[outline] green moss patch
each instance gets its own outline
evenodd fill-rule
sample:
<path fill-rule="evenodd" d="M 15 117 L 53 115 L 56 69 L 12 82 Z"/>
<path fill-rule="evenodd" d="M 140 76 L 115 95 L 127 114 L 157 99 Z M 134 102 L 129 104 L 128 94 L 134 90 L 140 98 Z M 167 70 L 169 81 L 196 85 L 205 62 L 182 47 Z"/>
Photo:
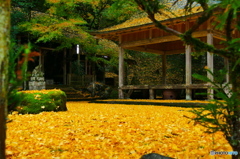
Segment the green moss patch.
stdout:
<path fill-rule="evenodd" d="M 29 113 L 30 114 L 37 114 L 43 111 L 65 111 L 67 110 L 66 103 L 67 98 L 65 92 L 64 92 L 60 90 L 54 89 L 52 90 L 43 90 L 39 91 L 35 90 L 27 91 L 22 91 L 18 93 L 19 97 L 20 95 L 22 99 L 20 103 L 16 108 L 16 112 L 17 111 L 20 113 L 25 114 Z"/>

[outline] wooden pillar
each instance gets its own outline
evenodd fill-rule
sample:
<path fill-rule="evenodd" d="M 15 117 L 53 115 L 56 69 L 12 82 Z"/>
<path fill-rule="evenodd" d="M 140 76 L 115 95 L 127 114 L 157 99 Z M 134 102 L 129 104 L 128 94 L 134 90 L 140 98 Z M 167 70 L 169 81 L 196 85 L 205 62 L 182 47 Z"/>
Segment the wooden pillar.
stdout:
<path fill-rule="evenodd" d="M 166 80 L 166 62 L 167 64 L 166 54 L 163 54 L 162 57 L 162 84 L 166 84 L 167 83 Z"/>
<path fill-rule="evenodd" d="M 69 56 L 69 72 L 67 77 L 68 77 L 67 81 L 68 85 L 71 85 L 72 77 L 72 61 L 73 49 L 70 49 Z"/>
<path fill-rule="evenodd" d="M 186 86 L 192 84 L 192 69 L 191 54 L 191 47 L 190 45 L 186 45 L 185 51 L 186 51 L 185 55 L 186 65 L 185 71 L 186 77 Z M 190 89 L 186 89 L 186 100 L 192 100 L 192 90 Z"/>
<path fill-rule="evenodd" d="M 63 60 L 63 84 L 66 85 L 67 83 L 66 79 L 67 75 L 66 61 L 67 52 L 65 47 L 64 51 Z"/>
<path fill-rule="evenodd" d="M 119 99 L 124 99 L 124 96 L 122 88 L 121 88 L 124 84 L 124 49 L 121 47 L 119 47 Z"/>
<path fill-rule="evenodd" d="M 224 66 L 227 71 L 227 73 L 225 79 L 226 77 L 226 84 L 230 84 L 229 81 L 230 83 L 229 70 L 230 72 L 229 67 L 229 60 L 226 58 L 224 58 Z M 232 94 L 232 93 L 229 87 L 226 87 L 224 90 L 228 97 L 230 98 Z"/>
<path fill-rule="evenodd" d="M 92 87 L 93 89 L 92 94 L 93 98 L 96 94 L 96 63 L 94 62 L 92 62 L 92 73 L 93 77 L 92 80 L 93 78 Z M 85 83 L 85 79 L 84 78 L 84 82 L 83 85 Z"/>
<path fill-rule="evenodd" d="M 226 58 L 224 58 L 224 67 L 225 67 L 227 71 L 226 78 L 226 83 L 229 83 L 230 82 L 229 73 L 229 60 Z"/>
<path fill-rule="evenodd" d="M 154 99 L 155 96 L 154 91 L 153 89 L 149 89 L 149 99 Z"/>
<path fill-rule="evenodd" d="M 213 73 L 214 65 L 213 58 L 213 54 L 209 52 L 207 52 L 207 65 L 209 70 Z M 210 31 L 207 35 L 207 43 L 211 45 L 213 45 L 213 36 L 211 32 Z M 208 99 L 212 99 L 214 98 L 213 93 L 214 93 L 213 89 L 208 89 L 207 91 L 208 95 Z M 208 78 L 212 80 L 215 78 L 208 72 L 207 75 Z"/>

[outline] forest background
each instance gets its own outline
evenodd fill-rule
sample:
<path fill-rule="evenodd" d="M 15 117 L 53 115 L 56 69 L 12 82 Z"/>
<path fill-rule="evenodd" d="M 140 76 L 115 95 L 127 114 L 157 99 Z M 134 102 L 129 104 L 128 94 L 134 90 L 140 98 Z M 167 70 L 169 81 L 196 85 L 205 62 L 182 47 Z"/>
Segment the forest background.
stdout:
<path fill-rule="evenodd" d="M 42 45 L 46 45 L 53 48 L 57 51 L 65 49 L 71 49 L 76 47 L 76 45 L 80 45 L 81 52 L 83 52 L 87 55 L 87 59 L 94 62 L 101 69 L 118 74 L 118 49 L 117 42 L 107 41 L 108 40 L 97 39 L 88 33 L 94 31 L 113 26 L 126 21 L 127 20 L 137 19 L 146 16 L 146 13 L 138 9 L 135 3 L 131 1 L 125 2 L 120 2 L 116 0 L 89 0 L 59 1 L 47 0 L 33 1 L 13 0 L 11 6 L 12 6 L 11 19 L 11 42 L 17 44 L 26 44 L 30 41 L 33 46 L 32 49 L 38 51 L 38 47 Z M 126 84 L 162 84 L 161 74 L 162 76 L 162 61 L 161 56 L 152 54 L 128 50 L 127 49 L 125 57 L 125 79 Z M 167 84 L 174 84 L 185 83 L 185 55 L 184 54 L 173 55 L 167 56 Z M 204 66 L 206 66 L 206 55 L 203 55 L 198 58 L 193 58 L 193 73 L 205 74 L 203 70 Z M 223 67 L 223 58 L 216 56 L 215 61 L 217 70 Z M 106 59 L 95 55 L 103 55 L 109 57 Z M 19 41 L 20 36 L 25 37 L 25 40 Z M 192 82 L 198 83 L 201 82 L 196 80 Z M 16 46 L 14 49 L 21 48 Z M 13 53 L 18 51 L 16 49 Z"/>

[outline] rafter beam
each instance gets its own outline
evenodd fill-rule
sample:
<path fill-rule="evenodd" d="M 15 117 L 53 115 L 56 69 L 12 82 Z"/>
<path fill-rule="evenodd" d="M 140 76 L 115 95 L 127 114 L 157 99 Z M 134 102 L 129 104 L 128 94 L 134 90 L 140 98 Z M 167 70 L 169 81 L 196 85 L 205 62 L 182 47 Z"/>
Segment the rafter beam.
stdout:
<path fill-rule="evenodd" d="M 132 50 L 144 52 L 152 53 L 160 55 L 166 54 L 167 55 L 178 54 L 186 52 L 183 50 L 185 49 L 174 50 L 164 51 L 153 49 L 148 48 L 143 46 L 140 46 L 138 47 L 129 48 L 127 49 Z"/>
<path fill-rule="evenodd" d="M 127 49 L 128 48 L 144 45 L 154 44 L 159 43 L 169 42 L 176 41 L 180 40 L 180 38 L 174 35 L 167 35 L 169 36 L 165 36 L 149 39 L 150 38 L 146 39 L 140 40 L 135 41 L 127 42 L 122 43 L 120 46 Z M 207 33 L 207 32 L 205 29 L 204 31 L 200 31 L 196 32 L 193 33 L 193 37 L 197 38 L 200 37 L 206 37 Z"/>
<path fill-rule="evenodd" d="M 212 31 L 213 37 L 220 40 L 226 41 L 226 38 L 224 37 L 224 33 L 219 31 L 213 30 Z"/>

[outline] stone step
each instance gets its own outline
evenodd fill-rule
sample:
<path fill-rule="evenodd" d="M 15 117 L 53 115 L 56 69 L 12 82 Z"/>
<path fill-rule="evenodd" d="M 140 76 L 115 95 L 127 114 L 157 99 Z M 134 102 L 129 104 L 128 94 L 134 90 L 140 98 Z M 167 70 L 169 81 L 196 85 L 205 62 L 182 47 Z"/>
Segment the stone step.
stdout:
<path fill-rule="evenodd" d="M 60 85 L 47 85 L 46 88 L 49 89 L 59 89 L 65 92 L 67 97 L 68 102 L 69 101 L 73 101 L 90 100 L 96 99 L 100 98 L 98 96 L 94 97 L 91 97 L 91 95 L 85 92 L 84 95 L 81 93 L 80 89 L 85 89 L 85 90 L 87 89 L 79 86 Z M 78 89 L 75 89 L 76 88 Z"/>
<path fill-rule="evenodd" d="M 69 101 L 84 100 L 88 100 L 91 98 L 89 97 L 85 97 L 81 95 L 79 91 L 75 89 L 71 86 L 67 85 L 47 85 L 46 88 L 49 89 L 59 89 L 65 92 L 67 97 L 68 102 Z"/>

